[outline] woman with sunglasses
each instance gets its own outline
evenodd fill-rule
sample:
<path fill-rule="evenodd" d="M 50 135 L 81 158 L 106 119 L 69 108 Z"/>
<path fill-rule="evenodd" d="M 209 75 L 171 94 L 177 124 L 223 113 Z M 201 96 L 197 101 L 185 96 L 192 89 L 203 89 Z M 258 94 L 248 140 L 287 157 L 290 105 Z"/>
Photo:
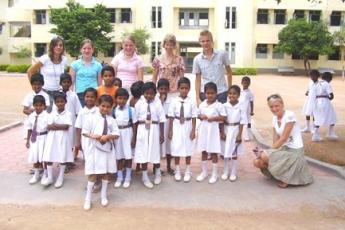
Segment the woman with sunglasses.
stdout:
<path fill-rule="evenodd" d="M 313 181 L 313 177 L 310 172 L 306 161 L 304 155 L 303 142 L 301 134 L 300 126 L 294 113 L 289 110 L 285 110 L 283 100 L 281 96 L 277 94 L 273 94 L 267 98 L 267 102 L 270 109 L 274 116 L 273 119 L 273 141 L 272 148 L 264 151 L 262 151 L 257 148 L 253 150 L 257 157 L 254 161 L 254 166 L 261 169 L 262 173 L 271 178 L 273 178 L 278 181 L 278 187 L 285 188 L 290 185 L 305 185 L 309 184 Z"/>
<path fill-rule="evenodd" d="M 67 59 L 64 55 L 65 48 L 63 39 L 58 36 L 52 39 L 49 45 L 49 49 L 47 54 L 42 55 L 38 60 L 38 62 L 34 64 L 28 69 L 27 73 L 30 81 L 32 74 L 39 72 L 43 75 L 44 79 L 44 83 L 43 90 L 49 95 L 50 101 L 50 105 L 47 109 L 48 112 L 50 112 L 53 104 L 53 96 L 55 92 L 59 91 L 60 87 L 60 76 L 64 71 L 67 64 Z"/>

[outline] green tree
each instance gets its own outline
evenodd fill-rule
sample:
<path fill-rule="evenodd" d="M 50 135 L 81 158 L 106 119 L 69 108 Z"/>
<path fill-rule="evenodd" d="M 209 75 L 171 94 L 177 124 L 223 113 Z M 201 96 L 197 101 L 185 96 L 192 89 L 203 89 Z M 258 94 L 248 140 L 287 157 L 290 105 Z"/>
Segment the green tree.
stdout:
<path fill-rule="evenodd" d="M 335 45 L 338 45 L 343 48 L 344 51 L 345 43 L 345 25 L 342 25 L 341 29 L 339 31 L 335 31 L 333 35 L 333 37 Z M 345 75 L 344 68 L 345 70 L 344 63 L 343 65 L 342 76 L 344 77 Z"/>
<path fill-rule="evenodd" d="M 150 33 L 144 28 L 138 28 L 140 29 L 136 29 L 131 32 L 125 32 L 123 35 L 123 37 L 128 36 L 132 36 L 136 42 L 136 45 L 138 53 L 143 55 L 144 54 L 148 53 L 149 49 L 148 44 L 147 46 L 147 41 L 150 37 Z"/>
<path fill-rule="evenodd" d="M 32 52 L 30 48 L 23 46 L 15 47 L 14 45 L 13 48 L 17 50 L 16 55 L 17 58 L 28 58 L 32 56 Z"/>
<path fill-rule="evenodd" d="M 55 9 L 51 9 L 52 15 L 52 23 L 56 25 L 50 32 L 63 37 L 65 42 L 66 50 L 71 56 L 76 57 L 80 54 L 80 44 L 86 37 L 93 41 L 96 51 L 106 52 L 111 46 L 109 33 L 113 31 L 112 25 L 110 23 L 110 14 L 106 12 L 106 8 L 103 4 L 98 4 L 92 9 L 85 8 L 74 0 L 69 0 L 66 4 L 66 8 Z"/>
<path fill-rule="evenodd" d="M 283 28 L 279 33 L 279 42 L 275 49 L 276 51 L 280 52 L 284 52 L 290 54 L 296 54 L 300 56 L 304 61 L 304 65 L 306 72 L 310 70 L 310 66 L 309 57 L 319 55 L 325 55 L 329 54 L 333 52 L 333 37 L 329 32 L 326 25 L 321 22 L 308 22 L 304 19 L 291 19 L 286 27 Z"/>

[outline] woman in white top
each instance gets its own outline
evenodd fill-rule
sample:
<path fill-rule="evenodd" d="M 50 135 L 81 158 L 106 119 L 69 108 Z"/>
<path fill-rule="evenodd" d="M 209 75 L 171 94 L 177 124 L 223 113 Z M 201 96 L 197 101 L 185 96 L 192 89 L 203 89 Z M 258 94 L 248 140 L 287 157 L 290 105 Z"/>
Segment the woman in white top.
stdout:
<path fill-rule="evenodd" d="M 38 62 L 33 65 L 28 69 L 27 73 L 30 81 L 31 76 L 35 73 L 39 71 L 43 75 L 44 79 L 44 83 L 43 90 L 49 95 L 50 99 L 50 106 L 47 107 L 47 111 L 50 112 L 52 108 L 53 102 L 53 96 L 55 92 L 59 91 L 60 87 L 60 76 L 64 71 L 67 64 L 67 59 L 64 55 L 65 48 L 63 39 L 58 36 L 51 40 L 49 47 L 48 54 L 45 54 L 39 58 Z"/>
<path fill-rule="evenodd" d="M 295 115 L 292 111 L 285 110 L 283 100 L 279 94 L 273 94 L 267 98 L 268 105 L 271 111 L 274 115 L 273 120 L 273 141 L 272 148 L 265 151 L 259 151 L 258 149 L 254 149 L 254 153 L 258 156 L 254 161 L 254 166 L 260 169 L 265 175 L 273 178 L 279 181 L 278 186 L 284 188 L 290 185 L 305 185 L 311 183 L 313 179 L 304 156 L 303 142 L 301 134 L 300 126 Z"/>

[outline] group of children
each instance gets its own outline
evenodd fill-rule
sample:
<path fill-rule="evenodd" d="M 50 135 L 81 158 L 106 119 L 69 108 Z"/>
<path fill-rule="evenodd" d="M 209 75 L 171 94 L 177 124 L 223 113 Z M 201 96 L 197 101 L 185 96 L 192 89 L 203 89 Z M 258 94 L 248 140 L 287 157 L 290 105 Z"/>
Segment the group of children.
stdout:
<path fill-rule="evenodd" d="M 310 70 L 310 76 L 311 80 L 310 80 L 306 94 L 307 98 L 303 107 L 303 113 L 306 117 L 306 127 L 301 132 L 312 132 L 312 141 L 317 142 L 322 140 L 319 130 L 320 126 L 328 126 L 329 128 L 326 137 L 331 140 L 339 139 L 335 132 L 335 125 L 337 120 L 335 110 L 331 102 L 334 98 L 333 90 L 330 84 L 333 75 L 329 72 L 323 72 L 321 81 L 319 80 L 320 74 L 318 70 Z M 313 123 L 311 123 L 311 117 L 313 117 Z"/>
<path fill-rule="evenodd" d="M 202 152 L 201 174 L 195 179 L 200 182 L 208 177 L 207 167 L 208 157 L 212 158 L 212 171 L 209 183 L 215 183 L 218 178 L 217 162 L 220 154 L 224 160 L 224 170 L 221 178 L 225 180 L 236 181 L 237 158 L 241 151 L 242 134 L 243 126 L 247 124 L 250 131 L 250 117 L 253 113 L 253 96 L 248 88 L 250 84 L 250 78 L 244 77 L 242 81 L 244 98 L 240 99 L 241 91 L 240 87 L 236 85 L 231 86 L 228 92 L 228 102 L 222 104 L 217 101 L 217 86 L 211 82 L 207 83 L 204 87 L 206 98 L 198 108 L 194 101 L 188 94 L 190 90 L 191 84 L 188 78 L 182 77 L 178 82 L 179 95 L 175 98 L 169 98 L 169 81 L 161 78 L 156 85 L 152 82 L 135 82 L 130 89 L 130 93 L 125 89 L 121 87 L 121 80 L 115 83 L 113 67 L 105 66 L 101 72 L 104 84 L 97 89 L 91 88 L 86 89 L 84 93 L 85 106 L 81 108 L 76 94 L 71 90 L 72 80 L 70 74 L 62 74 L 60 78 L 61 91 L 54 94 L 54 104 L 51 114 L 44 109 L 49 105 L 49 96 L 41 90 L 44 83 L 42 75 L 38 73 L 33 75 L 30 80 L 33 91 L 25 98 L 24 112 L 29 115 L 26 123 L 27 131 L 27 138 L 26 145 L 29 149 L 29 163 L 34 164 L 34 174 L 28 183 L 35 184 L 40 180 L 39 168 L 43 162 L 44 171 L 41 180 L 41 185 L 48 186 L 54 183 L 53 174 L 53 163 L 59 163 L 59 171 L 54 187 L 59 188 L 63 186 L 66 165 L 73 162 L 79 151 L 83 152 L 85 163 L 85 173 L 88 177 L 84 209 L 91 209 L 91 194 L 97 182 L 101 183 L 101 203 L 104 207 L 108 204 L 107 193 L 107 186 L 117 171 L 114 188 L 122 187 L 127 188 L 131 186 L 132 166 L 132 159 L 137 165 L 137 170 L 141 169 L 143 185 L 150 189 L 161 183 L 161 157 L 166 155 L 167 161 L 168 173 L 172 173 L 171 164 L 171 156 L 175 163 L 174 179 L 180 181 L 188 182 L 192 179 L 191 164 L 191 157 L 195 151 Z M 148 163 L 153 164 L 154 174 L 153 184 L 148 174 Z M 185 158 L 186 165 L 183 174 L 180 165 L 180 158 Z M 197 131 L 197 119 L 201 120 Z M 228 167 L 231 160 L 231 173 Z"/>

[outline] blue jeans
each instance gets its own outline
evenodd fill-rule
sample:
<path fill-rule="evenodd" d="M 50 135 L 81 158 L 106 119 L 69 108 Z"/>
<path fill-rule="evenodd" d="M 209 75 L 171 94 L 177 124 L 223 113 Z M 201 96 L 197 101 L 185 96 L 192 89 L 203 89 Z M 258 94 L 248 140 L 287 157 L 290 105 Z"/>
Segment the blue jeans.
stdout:
<path fill-rule="evenodd" d="M 228 92 L 226 91 L 224 92 L 223 92 L 217 95 L 217 100 L 222 103 L 226 103 L 227 102 L 227 98 Z M 199 96 L 200 100 L 202 101 L 206 99 L 206 97 L 205 93 L 203 93 L 201 92 Z"/>
<path fill-rule="evenodd" d="M 84 97 L 84 93 L 77 93 L 78 98 L 82 107 L 86 106 L 85 105 Z"/>

